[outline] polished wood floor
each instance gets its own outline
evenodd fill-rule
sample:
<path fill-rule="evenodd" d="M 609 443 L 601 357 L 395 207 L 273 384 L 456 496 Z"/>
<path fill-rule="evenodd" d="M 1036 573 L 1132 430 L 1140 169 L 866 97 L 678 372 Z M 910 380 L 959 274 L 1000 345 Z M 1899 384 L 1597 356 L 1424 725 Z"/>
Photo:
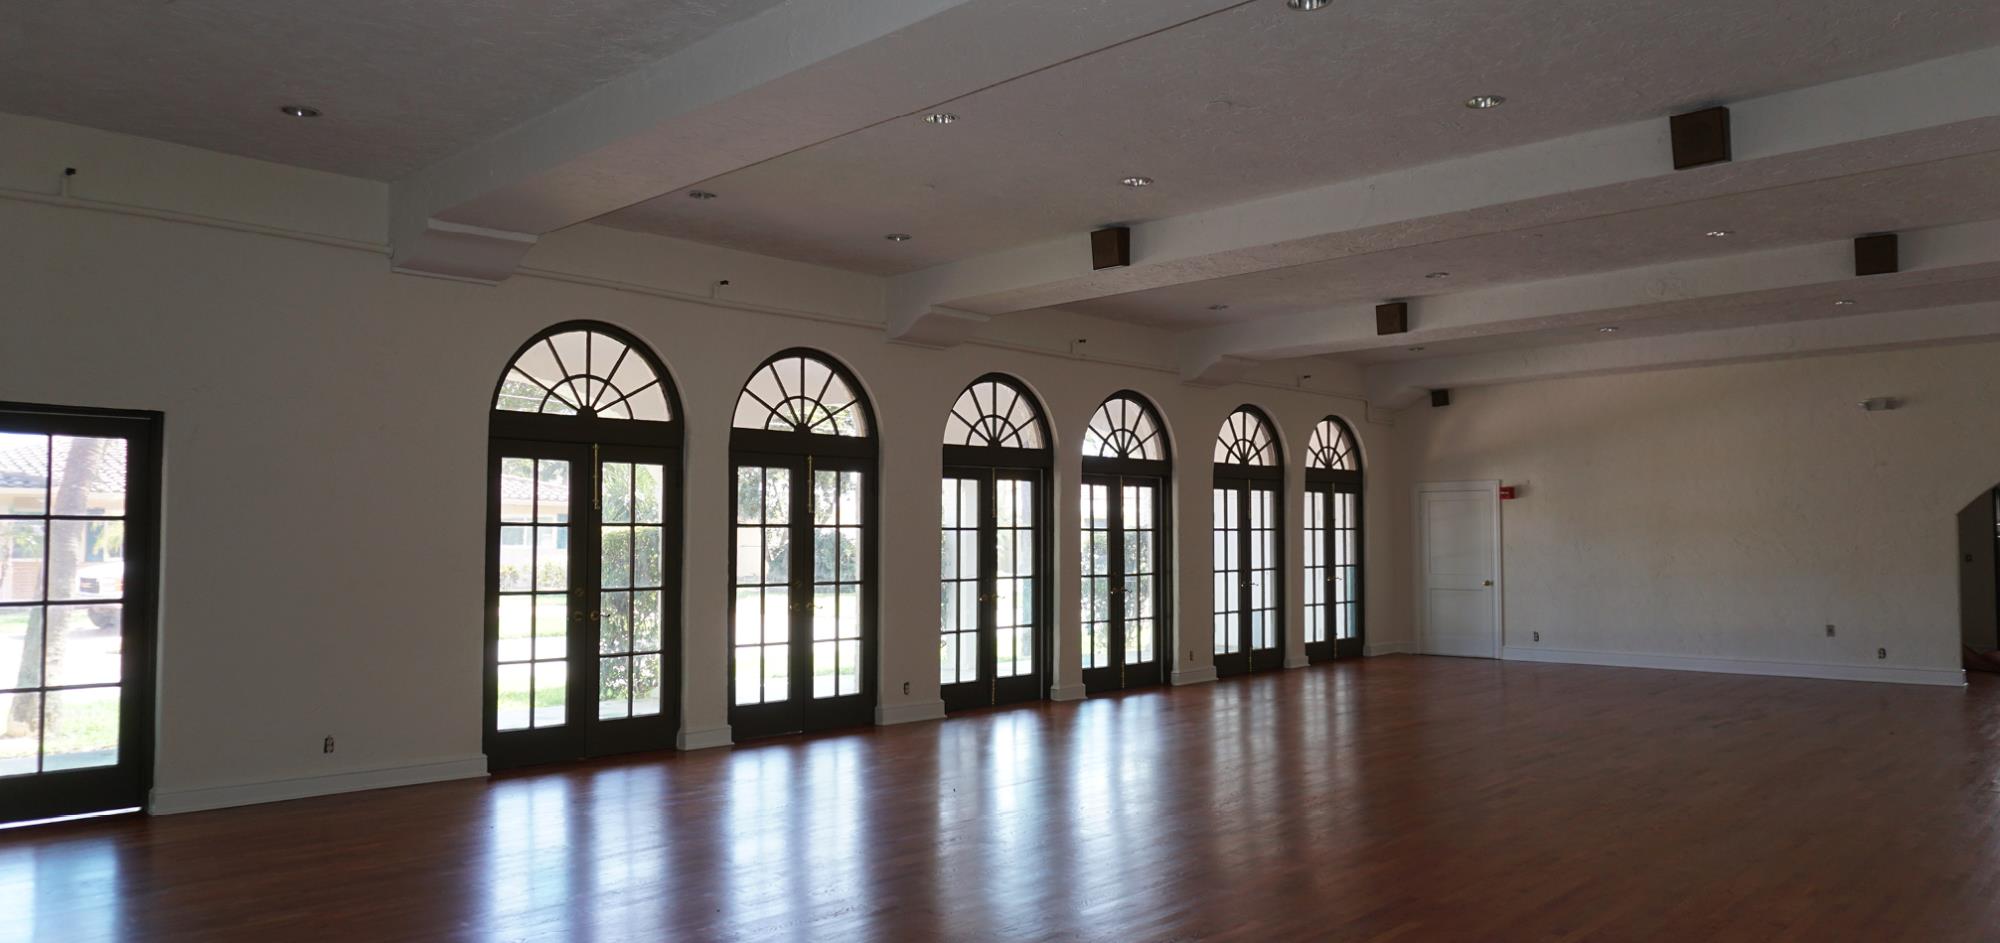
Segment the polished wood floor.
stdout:
<path fill-rule="evenodd" d="M 182 816 L 109 820 L 0 832 L 0 939 L 248 941 L 835 941 L 844 940 L 1943 941 L 2000 939 L 2000 692 L 1989 677 L 1964 690 L 1392 656 L 1079 703 L 1004 709 L 925 724 Z"/>

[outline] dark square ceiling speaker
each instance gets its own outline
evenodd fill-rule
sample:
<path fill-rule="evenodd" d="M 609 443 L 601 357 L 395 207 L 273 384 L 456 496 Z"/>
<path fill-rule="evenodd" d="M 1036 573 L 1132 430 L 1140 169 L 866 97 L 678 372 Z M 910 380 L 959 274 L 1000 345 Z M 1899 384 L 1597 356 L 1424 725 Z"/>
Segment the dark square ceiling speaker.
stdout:
<path fill-rule="evenodd" d="M 1858 237 L 1854 241 L 1855 275 L 1866 276 L 1895 273 L 1900 271 L 1898 237 L 1894 232 Z"/>
<path fill-rule="evenodd" d="M 1450 389 L 1435 389 L 1430 391 L 1431 404 L 1433 408 L 1445 407 L 1450 405 Z"/>
<path fill-rule="evenodd" d="M 1092 263 L 1094 271 L 1130 265 L 1130 230 L 1126 227 L 1110 227 L 1091 232 Z"/>
<path fill-rule="evenodd" d="M 1670 117 L 1671 145 L 1674 169 L 1681 170 L 1732 160 L 1729 110 L 1725 107 L 1714 107 Z"/>
<path fill-rule="evenodd" d="M 1404 302 L 1392 302 L 1376 305 L 1376 311 L 1378 335 L 1400 334 L 1408 332 L 1408 304 Z"/>

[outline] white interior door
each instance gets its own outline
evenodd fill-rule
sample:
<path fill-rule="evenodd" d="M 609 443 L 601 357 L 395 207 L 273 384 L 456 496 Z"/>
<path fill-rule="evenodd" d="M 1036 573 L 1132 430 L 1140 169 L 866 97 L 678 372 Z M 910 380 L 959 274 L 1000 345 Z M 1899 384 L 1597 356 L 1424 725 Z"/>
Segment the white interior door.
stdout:
<path fill-rule="evenodd" d="M 1418 496 L 1418 523 L 1424 651 L 1429 654 L 1491 658 L 1499 655 L 1498 505 L 1497 482 L 1420 484 Z"/>

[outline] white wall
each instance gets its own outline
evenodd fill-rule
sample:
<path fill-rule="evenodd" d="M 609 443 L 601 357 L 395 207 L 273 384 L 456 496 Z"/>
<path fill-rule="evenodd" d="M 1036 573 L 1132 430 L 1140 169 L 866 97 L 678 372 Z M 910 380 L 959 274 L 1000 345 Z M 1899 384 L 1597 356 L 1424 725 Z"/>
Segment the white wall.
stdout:
<path fill-rule="evenodd" d="M 715 499 L 727 493 L 728 422 L 737 389 L 760 359 L 785 346 L 821 347 L 854 368 L 879 412 L 883 514 L 880 691 L 892 715 L 922 716 L 937 703 L 935 541 L 942 418 L 964 383 L 987 371 L 1013 372 L 1044 398 L 1057 436 L 1058 683 L 1078 680 L 1075 491 L 1081 430 L 1099 400 L 1121 387 L 1139 390 L 1160 405 L 1177 447 L 1177 618 L 1186 631 L 1174 669 L 1199 675 L 1208 665 L 1208 499 L 1210 443 L 1223 417 L 1240 402 L 1259 404 L 1279 422 L 1294 469 L 1312 424 L 1330 412 L 1351 420 L 1380 480 L 1399 481 L 1386 433 L 1354 398 L 1244 383 L 1210 390 L 1178 383 L 1167 344 L 1128 326 L 1048 315 L 996 326 L 994 341 L 934 352 L 883 341 L 880 280 L 587 225 L 547 238 L 512 281 L 489 287 L 389 274 L 381 239 L 380 186 L 46 122 L 0 117 L 0 274 L 8 312 L 0 332 L 0 400 L 162 410 L 167 417 L 156 797 L 164 808 L 193 808 L 276 794 L 256 785 L 306 777 L 294 794 L 394 780 L 394 770 L 479 759 L 486 426 L 490 392 L 507 356 L 531 333 L 560 319 L 593 318 L 621 325 L 651 344 L 670 368 L 688 412 L 684 662 L 684 734 L 706 737 L 725 725 L 726 568 L 726 524 Z M 1401 598 L 1386 564 L 1370 571 L 1371 622 L 1380 638 L 1401 638 Z M 79 167 L 70 195 L 166 211 L 134 212 L 53 195 L 63 166 Z M 1396 528 L 1373 526 L 1370 559 L 1399 560 Z M 1388 521 L 1397 487 L 1370 489 L 1371 521 Z M 1296 653 L 1301 593 L 1295 574 L 1288 585 L 1288 620 Z M 1306 385 L 1321 390 L 1359 386 L 1335 369 Z M 1289 561 L 1299 561 L 1299 533 L 1288 528 Z M 1081 359 L 1067 353 L 1080 336 L 1092 338 Z M 326 734 L 339 738 L 336 755 L 318 752 Z"/>
<path fill-rule="evenodd" d="M 1661 655 L 1700 661 L 1751 660 L 1758 671 L 1954 682 L 1959 661 L 1955 514 L 1970 498 L 2000 481 L 2000 439 L 1992 417 L 2000 395 L 2000 345 L 1982 344 L 1792 360 L 1455 390 L 1450 407 L 1406 410 L 1396 428 L 1412 480 L 1500 479 L 1520 487 L 1520 499 L 1503 503 L 1506 644 L 1513 655 L 1616 662 L 1626 655 Z M 1879 395 L 1906 400 L 1897 411 L 1866 413 L 1856 403 Z"/>

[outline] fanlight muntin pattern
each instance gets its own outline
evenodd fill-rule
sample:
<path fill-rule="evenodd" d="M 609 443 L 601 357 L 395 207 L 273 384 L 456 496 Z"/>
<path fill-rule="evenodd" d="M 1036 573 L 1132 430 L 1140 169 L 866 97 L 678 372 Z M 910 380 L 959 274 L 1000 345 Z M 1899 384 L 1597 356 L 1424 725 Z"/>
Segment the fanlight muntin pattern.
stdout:
<path fill-rule="evenodd" d="M 954 446 L 1042 449 L 1046 447 L 1043 422 L 1034 400 L 1023 390 L 1010 381 L 997 377 L 985 377 L 970 384 L 954 404 L 946 421 L 943 445 Z"/>
<path fill-rule="evenodd" d="M 1309 441 L 1308 454 L 1309 467 L 1315 469 L 1345 471 L 1359 471 L 1359 457 L 1352 434 L 1343 422 L 1333 417 L 1329 417 L 1316 424 Z"/>
<path fill-rule="evenodd" d="M 668 422 L 674 418 L 667 392 L 649 358 L 625 340 L 595 329 L 559 330 L 528 345 L 505 371 L 494 405 L 495 411 Z"/>
<path fill-rule="evenodd" d="M 744 386 L 734 413 L 733 426 L 737 428 L 861 438 L 870 435 L 865 409 L 851 382 L 831 363 L 806 353 L 780 355 L 759 368 Z"/>
<path fill-rule="evenodd" d="M 1225 420 L 1218 434 L 1214 449 L 1214 463 L 1264 467 L 1276 467 L 1279 463 L 1279 452 L 1275 436 L 1269 424 L 1261 414 L 1247 407 L 1240 407 Z"/>
<path fill-rule="evenodd" d="M 1118 394 L 1104 401 L 1085 428 L 1083 450 L 1084 457 L 1156 461 L 1166 461 L 1165 441 L 1151 409 L 1129 394 Z"/>

